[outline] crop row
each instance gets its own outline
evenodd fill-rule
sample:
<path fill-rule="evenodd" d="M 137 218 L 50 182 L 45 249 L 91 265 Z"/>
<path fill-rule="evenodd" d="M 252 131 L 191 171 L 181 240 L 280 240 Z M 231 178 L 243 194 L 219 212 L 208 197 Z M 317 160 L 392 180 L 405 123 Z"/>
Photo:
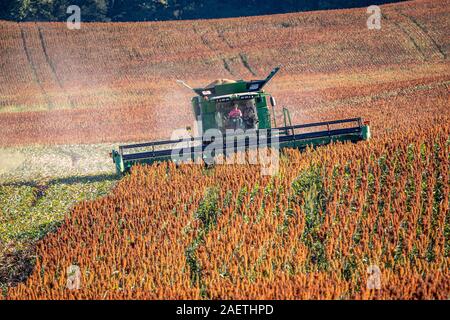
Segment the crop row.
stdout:
<path fill-rule="evenodd" d="M 292 149 L 281 156 L 279 173 L 275 177 L 261 176 L 259 167 L 254 165 L 219 165 L 209 170 L 197 165 L 163 164 L 137 168 L 117 185 L 113 193 L 104 198 L 79 204 L 66 219 L 62 227 L 38 244 L 38 257 L 34 272 L 25 283 L 9 290 L 9 299 L 120 299 L 277 298 L 281 299 L 304 298 L 416 298 L 447 299 L 450 287 L 448 266 L 450 252 L 449 217 L 449 125 L 444 125 L 417 130 L 415 136 L 398 133 L 391 137 L 366 143 L 334 145 L 301 153 Z M 81 269 L 81 289 L 72 291 L 66 288 L 67 268 L 75 264 Z M 380 269 L 381 290 L 367 289 L 368 269 L 372 264 Z"/>

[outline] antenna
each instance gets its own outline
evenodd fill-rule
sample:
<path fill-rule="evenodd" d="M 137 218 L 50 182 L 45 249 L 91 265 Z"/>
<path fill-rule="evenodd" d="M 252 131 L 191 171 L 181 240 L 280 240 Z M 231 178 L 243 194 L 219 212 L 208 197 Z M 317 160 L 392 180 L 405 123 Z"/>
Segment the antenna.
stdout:
<path fill-rule="evenodd" d="M 176 82 L 186 87 L 191 90 L 195 90 L 187 84 L 182 80 L 176 80 Z"/>

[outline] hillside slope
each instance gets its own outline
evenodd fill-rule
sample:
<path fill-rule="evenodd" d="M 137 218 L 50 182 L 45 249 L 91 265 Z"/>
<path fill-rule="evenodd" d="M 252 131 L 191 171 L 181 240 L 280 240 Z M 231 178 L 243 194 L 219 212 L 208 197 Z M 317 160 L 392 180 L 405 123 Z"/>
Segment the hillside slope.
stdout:
<path fill-rule="evenodd" d="M 283 65 L 283 71 L 268 89 L 293 110 L 295 122 L 332 117 L 337 109 L 340 116 L 346 116 L 352 108 L 339 111 L 339 105 L 345 106 L 367 100 L 388 98 L 399 89 L 413 91 L 438 87 L 444 92 L 448 89 L 450 74 L 449 59 L 450 1 L 420 0 L 382 6 L 382 30 L 368 30 L 366 26 L 368 15 L 365 8 L 231 19 L 200 21 L 133 23 L 85 23 L 80 30 L 68 30 L 64 23 L 22 23 L 0 22 L 0 123 L 0 146 L 35 143 L 80 143 L 150 139 L 169 135 L 173 128 L 191 124 L 192 119 L 189 106 L 190 92 L 173 81 L 181 77 L 193 85 L 203 85 L 216 78 L 263 78 L 274 65 Z M 364 110 L 366 104 L 361 104 L 357 113 L 378 119 L 372 108 Z"/>

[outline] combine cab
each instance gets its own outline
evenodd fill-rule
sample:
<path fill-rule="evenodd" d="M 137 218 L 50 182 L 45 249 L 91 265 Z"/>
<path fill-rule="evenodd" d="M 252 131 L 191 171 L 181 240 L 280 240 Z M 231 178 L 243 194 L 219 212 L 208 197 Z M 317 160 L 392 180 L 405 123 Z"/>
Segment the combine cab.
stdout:
<path fill-rule="evenodd" d="M 183 159 L 189 159 L 193 161 L 205 158 L 204 151 L 213 140 L 205 139 L 204 135 L 210 128 L 223 133 L 223 141 L 227 141 L 230 132 L 239 132 L 244 133 L 251 132 L 255 135 L 256 139 L 244 139 L 244 144 L 239 146 L 235 144 L 233 150 L 235 152 L 259 147 L 261 141 L 270 142 L 270 138 L 276 135 L 277 145 L 280 149 L 289 148 L 303 148 L 328 144 L 334 141 L 353 141 L 368 140 L 370 136 L 370 129 L 368 123 L 363 122 L 361 118 L 355 118 L 304 124 L 292 125 L 289 110 L 283 107 L 283 126 L 277 126 L 275 114 L 276 104 L 275 98 L 263 90 L 264 86 L 272 79 L 279 70 L 277 66 L 266 79 L 247 81 L 218 80 L 203 88 L 191 88 L 183 82 L 181 83 L 195 92 L 196 96 L 192 98 L 192 107 L 195 118 L 200 120 L 201 125 L 195 137 L 189 138 L 189 146 L 179 146 L 187 139 L 159 141 L 119 146 L 119 151 L 112 150 L 112 157 L 118 173 L 122 174 L 128 171 L 134 164 L 141 163 L 149 164 L 162 161 L 174 161 L 173 154 L 184 154 Z"/>

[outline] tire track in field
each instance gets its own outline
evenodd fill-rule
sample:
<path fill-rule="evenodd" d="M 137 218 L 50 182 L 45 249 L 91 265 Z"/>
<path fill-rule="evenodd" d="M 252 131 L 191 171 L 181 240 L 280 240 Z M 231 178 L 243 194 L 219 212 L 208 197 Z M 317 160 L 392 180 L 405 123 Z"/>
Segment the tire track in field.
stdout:
<path fill-rule="evenodd" d="M 418 23 L 416 19 L 403 13 L 400 13 L 401 15 L 410 20 L 412 24 L 414 24 L 417 28 L 421 30 L 421 33 L 423 33 L 423 35 L 429 39 L 441 56 L 444 60 L 446 58 L 446 54 L 443 50 L 438 44 L 435 40 L 427 31 L 422 25 Z"/>
<path fill-rule="evenodd" d="M 411 42 L 417 51 L 421 56 L 423 61 L 427 61 L 434 58 L 438 58 L 440 59 L 445 58 L 445 55 L 436 43 L 421 26 L 410 17 L 396 10 L 393 12 L 388 14 L 384 13 L 383 17 L 397 27 L 402 34 Z"/>
<path fill-rule="evenodd" d="M 243 52 L 239 52 L 238 54 L 233 56 L 231 59 L 235 59 L 239 60 L 242 65 L 251 75 L 256 76 L 257 76 L 256 72 L 253 69 L 250 64 L 248 60 L 248 56 L 244 53 Z M 215 30 L 219 39 L 232 51 L 236 49 L 235 47 L 229 40 L 225 35 L 223 29 L 219 29 L 219 26 L 216 26 Z M 231 72 L 230 62 L 229 64 L 224 58 L 223 60 L 225 69 L 232 75 L 235 76 L 234 72 Z"/>
<path fill-rule="evenodd" d="M 233 72 L 229 63 L 227 60 L 227 58 L 222 58 L 223 66 L 224 68 L 230 75 L 235 76 L 234 72 Z"/>
<path fill-rule="evenodd" d="M 35 80 L 43 94 L 44 98 L 45 99 L 49 109 L 51 109 L 54 107 L 44 87 L 39 79 L 38 73 L 35 65 L 31 57 L 26 41 L 25 32 L 24 34 L 23 26 L 18 23 L 20 29 L 23 46 L 24 50 L 28 63 L 29 63 L 32 70 L 33 78 Z"/>
<path fill-rule="evenodd" d="M 400 33 L 404 35 L 407 39 L 408 41 L 412 43 L 416 50 L 421 56 L 424 61 L 426 60 L 426 58 L 424 54 L 417 43 L 416 43 L 415 39 L 411 37 L 411 36 L 399 23 L 394 20 L 389 16 L 385 13 L 384 12 L 383 17 L 388 21 L 389 21 L 399 29 Z"/>
<path fill-rule="evenodd" d="M 195 34 L 200 37 L 201 42 L 203 43 L 206 48 L 213 52 L 217 50 L 214 48 L 213 47 L 209 41 L 204 35 L 205 34 L 200 33 L 195 24 L 193 24 L 192 27 Z"/>
<path fill-rule="evenodd" d="M 66 91 L 63 85 L 61 80 L 56 71 L 56 69 L 49 56 L 47 50 L 45 43 L 44 37 L 40 26 L 38 26 L 38 31 L 40 43 L 44 54 L 45 59 L 51 70 L 54 78 L 59 87 L 64 94 L 66 98 L 68 103 L 71 107 L 72 108 L 74 108 L 74 104 L 69 95 Z"/>
<path fill-rule="evenodd" d="M 233 49 L 236 48 L 232 45 L 224 34 L 224 30 L 220 30 L 218 25 L 215 29 L 217 34 L 217 35 L 220 40 L 222 40 L 222 42 L 226 44 L 229 49 Z"/>
<path fill-rule="evenodd" d="M 197 36 L 198 36 L 205 47 L 212 52 L 216 52 L 219 50 L 216 48 L 214 48 L 210 41 L 205 37 L 203 33 L 200 33 L 195 24 L 194 23 L 192 27 L 194 32 Z M 228 61 L 226 57 L 221 57 L 222 63 L 223 63 L 223 67 L 230 75 L 234 76 L 234 74 Z M 218 33 L 218 37 L 220 38 L 218 30 L 215 31 Z"/>
<path fill-rule="evenodd" d="M 450 85 L 450 81 L 446 80 L 425 84 L 421 84 L 410 86 L 404 87 L 400 89 L 389 90 L 385 90 L 381 91 L 376 94 L 369 94 L 344 98 L 337 99 L 333 101 L 328 101 L 324 103 L 318 104 L 317 107 L 319 109 L 333 108 L 341 106 L 347 106 L 350 108 L 358 105 L 364 103 L 371 103 L 380 100 L 398 96 L 403 96 L 423 91 L 437 89 L 448 90 Z"/>
<path fill-rule="evenodd" d="M 252 68 L 248 61 L 248 58 L 246 54 L 240 51 L 237 55 L 233 55 L 231 59 L 232 60 L 237 59 L 235 60 L 239 60 L 242 65 L 248 72 L 254 76 L 258 76 L 257 75 Z M 220 40 L 224 43 L 225 43 L 229 50 L 234 51 L 235 49 L 234 45 L 232 44 L 224 34 L 224 30 L 219 29 L 217 25 L 215 29 L 219 40 Z M 226 58 L 223 59 L 224 67 L 232 76 L 235 76 L 235 74 L 232 70 L 229 62 L 230 58 L 228 60 L 228 62 Z"/>
<path fill-rule="evenodd" d="M 239 57 L 243 65 L 253 76 L 257 76 L 257 75 L 249 64 L 247 55 L 241 52 L 240 54 L 239 52 Z"/>

